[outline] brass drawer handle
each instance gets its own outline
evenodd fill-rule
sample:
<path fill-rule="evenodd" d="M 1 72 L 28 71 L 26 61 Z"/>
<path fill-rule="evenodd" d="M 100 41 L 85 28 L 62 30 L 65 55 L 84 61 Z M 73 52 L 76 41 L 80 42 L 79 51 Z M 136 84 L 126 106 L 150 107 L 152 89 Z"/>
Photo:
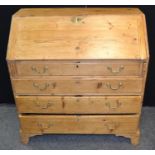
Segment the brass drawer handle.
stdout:
<path fill-rule="evenodd" d="M 46 83 L 42 85 L 35 83 L 33 83 L 33 87 L 34 87 L 40 90 L 41 91 L 43 91 L 47 89 L 48 88 L 50 87 L 48 86 L 52 86 L 53 90 L 56 86 L 56 83 L 51 83 L 53 84 Z"/>
<path fill-rule="evenodd" d="M 105 103 L 106 106 L 110 109 L 114 110 L 120 107 L 122 104 L 118 99 L 115 103 L 115 104 L 108 102 Z"/>
<path fill-rule="evenodd" d="M 41 130 L 39 131 L 44 132 L 44 130 L 46 130 L 52 127 L 54 125 L 51 123 L 42 123 L 38 122 L 37 125 L 37 127 Z"/>
<path fill-rule="evenodd" d="M 112 86 L 110 83 L 107 83 L 106 86 L 111 89 L 114 90 L 119 90 L 122 86 L 123 84 L 120 82 L 117 86 L 117 87 Z"/>
<path fill-rule="evenodd" d="M 105 125 L 107 129 L 111 132 L 115 130 L 119 127 L 119 123 L 117 122 L 106 122 Z"/>
<path fill-rule="evenodd" d="M 75 24 L 79 23 L 83 23 L 84 25 L 84 20 L 83 22 L 84 17 L 80 16 L 75 16 L 71 18 L 71 22 L 75 23 Z"/>
<path fill-rule="evenodd" d="M 76 68 L 79 68 L 79 65 L 76 65 Z"/>
<path fill-rule="evenodd" d="M 40 74 L 44 74 L 47 73 L 48 69 L 47 65 L 46 67 L 45 65 L 42 70 L 37 69 L 35 66 L 32 66 L 31 69 L 34 73 Z"/>
<path fill-rule="evenodd" d="M 122 64 L 118 69 L 114 70 L 112 67 L 108 66 L 107 68 L 111 73 L 116 74 L 117 74 L 124 70 L 124 66 Z"/>
<path fill-rule="evenodd" d="M 43 91 L 47 89 L 50 85 L 47 83 L 43 84 L 42 86 L 38 84 L 34 83 L 33 82 L 33 86 L 41 91 Z"/>
<path fill-rule="evenodd" d="M 35 100 L 34 102 L 36 106 L 42 109 L 47 109 L 53 105 L 54 104 L 49 102 L 49 101 L 45 104 L 40 103 L 39 100 Z"/>

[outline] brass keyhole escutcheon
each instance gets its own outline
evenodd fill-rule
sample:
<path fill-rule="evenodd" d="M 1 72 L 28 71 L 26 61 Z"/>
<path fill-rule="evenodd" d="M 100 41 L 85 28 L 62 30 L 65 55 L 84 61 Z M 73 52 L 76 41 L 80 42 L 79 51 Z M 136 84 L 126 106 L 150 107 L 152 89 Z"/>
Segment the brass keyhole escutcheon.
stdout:
<path fill-rule="evenodd" d="M 80 47 L 78 46 L 75 47 L 76 50 L 80 50 Z"/>
<path fill-rule="evenodd" d="M 84 17 L 82 16 L 75 16 L 71 18 L 71 22 L 76 24 L 80 23 L 84 24 L 86 22 L 82 21 L 84 20 Z"/>

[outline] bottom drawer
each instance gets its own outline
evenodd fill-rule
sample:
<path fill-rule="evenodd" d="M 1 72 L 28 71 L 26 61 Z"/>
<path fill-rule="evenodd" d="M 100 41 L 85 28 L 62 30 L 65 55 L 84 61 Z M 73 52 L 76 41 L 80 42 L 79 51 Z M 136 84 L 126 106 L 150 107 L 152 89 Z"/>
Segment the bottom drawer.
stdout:
<path fill-rule="evenodd" d="M 57 133 L 84 134 L 110 134 L 115 133 L 113 134 L 126 133 L 132 133 L 136 131 L 138 127 L 139 117 L 139 115 L 19 115 L 21 128 L 24 133 L 33 133 L 37 134 L 50 133 Z"/>

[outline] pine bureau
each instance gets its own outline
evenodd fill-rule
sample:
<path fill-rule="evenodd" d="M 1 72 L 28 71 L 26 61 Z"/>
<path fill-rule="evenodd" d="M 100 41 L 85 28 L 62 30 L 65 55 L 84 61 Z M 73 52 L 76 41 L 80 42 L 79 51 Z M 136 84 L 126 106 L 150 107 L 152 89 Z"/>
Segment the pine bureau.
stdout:
<path fill-rule="evenodd" d="M 123 136 L 131 139 L 132 144 L 138 144 L 140 133 L 139 125 L 145 85 L 149 56 L 145 16 L 141 11 L 135 8 L 71 8 L 55 9 L 22 9 L 13 15 L 9 40 L 7 55 L 7 60 L 16 104 L 20 123 L 20 131 L 22 142 L 26 144 L 32 136 L 52 133 L 69 134 L 113 134 L 117 136 Z"/>

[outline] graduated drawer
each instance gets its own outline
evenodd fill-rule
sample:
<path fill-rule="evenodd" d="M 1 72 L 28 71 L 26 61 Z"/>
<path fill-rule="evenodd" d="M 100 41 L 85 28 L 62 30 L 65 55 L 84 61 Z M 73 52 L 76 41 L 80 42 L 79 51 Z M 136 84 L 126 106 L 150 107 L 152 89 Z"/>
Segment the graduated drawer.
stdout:
<path fill-rule="evenodd" d="M 16 67 L 17 75 L 20 76 L 38 76 L 42 75 L 46 76 L 59 75 L 85 75 L 112 76 L 141 76 L 142 74 L 142 69 L 143 63 L 141 63 L 137 61 L 95 61 L 91 60 L 93 61 L 17 61 L 16 63 Z"/>
<path fill-rule="evenodd" d="M 16 96 L 16 102 L 18 110 L 21 113 L 46 113 L 73 114 L 90 114 L 119 113 L 137 113 L 140 111 L 141 107 L 141 97 L 139 96 L 81 96 L 83 97 L 75 96 L 26 96 Z"/>
<path fill-rule="evenodd" d="M 20 124 L 21 128 L 24 133 L 36 133 L 34 134 L 41 133 L 60 133 L 85 134 L 99 134 L 122 133 L 120 134 L 127 133 L 131 133 L 136 131 L 138 127 L 139 117 L 138 115 L 21 115 L 19 116 L 20 120 Z"/>
<path fill-rule="evenodd" d="M 45 77 L 39 78 L 14 79 L 12 80 L 15 93 L 18 95 L 93 95 L 116 94 L 131 94 L 135 95 L 136 94 L 141 93 L 143 86 L 143 82 L 142 78 L 114 78 L 94 77 L 84 77 L 64 76 L 65 77 L 59 76 L 52 76 L 54 77 L 47 78 Z"/>

